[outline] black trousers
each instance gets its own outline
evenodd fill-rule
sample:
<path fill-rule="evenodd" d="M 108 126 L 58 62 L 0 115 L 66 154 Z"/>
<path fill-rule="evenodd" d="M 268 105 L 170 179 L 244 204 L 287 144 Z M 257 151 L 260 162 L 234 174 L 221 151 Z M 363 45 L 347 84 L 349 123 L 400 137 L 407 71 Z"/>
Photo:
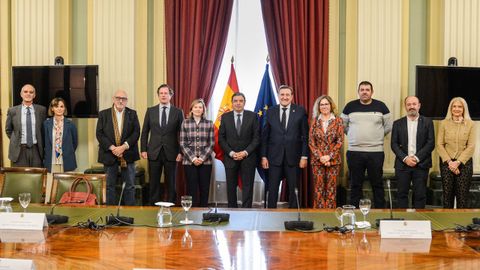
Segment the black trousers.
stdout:
<path fill-rule="evenodd" d="M 20 153 L 18 158 L 16 162 L 12 162 L 12 166 L 15 167 L 44 167 L 42 159 L 39 152 L 37 144 L 35 144 L 31 147 L 30 148 L 23 144 L 20 147 Z"/>
<path fill-rule="evenodd" d="M 428 169 L 416 168 L 409 168 L 405 169 L 395 169 L 395 173 L 397 180 L 397 208 L 409 208 L 408 196 L 411 185 L 412 187 L 412 191 L 413 195 L 412 202 L 412 207 L 416 209 L 424 209 L 426 204 L 426 187 L 428 176 Z"/>
<path fill-rule="evenodd" d="M 187 195 L 192 196 L 193 206 L 208 207 L 209 192 L 210 182 L 212 170 L 212 165 L 203 165 L 203 164 L 199 166 L 191 165 L 184 165 L 187 187 Z"/>
<path fill-rule="evenodd" d="M 151 205 L 155 205 L 155 202 L 162 201 L 166 201 L 175 203 L 176 197 L 176 186 L 175 182 L 176 174 L 176 161 L 168 161 L 165 154 L 163 148 L 156 159 L 149 159 L 149 200 Z M 167 191 L 166 199 L 164 193 L 164 188 L 161 186 L 160 181 L 163 170 L 164 174 L 164 178 Z"/>
<path fill-rule="evenodd" d="M 455 197 L 457 202 L 457 208 L 468 208 L 469 206 L 468 200 L 473 172 L 473 163 L 471 158 L 466 163 L 459 166 L 460 174 L 456 175 L 449 170 L 448 164 L 444 162 L 440 163 L 443 191 L 443 200 L 444 208 L 453 208 Z"/>
<path fill-rule="evenodd" d="M 366 170 L 372 187 L 374 197 L 373 200 L 373 208 L 385 208 L 384 188 L 382 176 L 383 174 L 384 152 L 369 152 L 347 151 L 347 161 L 349 170 L 351 194 L 350 199 L 350 203 L 358 208 L 359 204 L 359 201 L 363 195 L 363 184 L 365 177 L 365 172 Z"/>
<path fill-rule="evenodd" d="M 269 176 L 268 199 L 268 208 L 277 208 L 278 195 L 280 182 L 284 177 L 286 180 L 288 185 L 289 197 L 289 208 L 297 208 L 297 199 L 295 193 L 295 189 L 298 188 L 298 177 L 300 174 L 300 170 L 298 166 L 289 166 L 284 157 L 282 166 L 269 165 Z"/>
<path fill-rule="evenodd" d="M 235 161 L 235 164 L 233 168 L 225 168 L 226 175 L 228 207 L 231 208 L 238 208 L 237 199 L 237 195 L 238 177 L 240 174 L 242 181 L 242 208 L 251 208 L 253 201 L 253 192 L 255 172 L 256 167 L 250 163 L 250 164 L 244 161 Z"/>

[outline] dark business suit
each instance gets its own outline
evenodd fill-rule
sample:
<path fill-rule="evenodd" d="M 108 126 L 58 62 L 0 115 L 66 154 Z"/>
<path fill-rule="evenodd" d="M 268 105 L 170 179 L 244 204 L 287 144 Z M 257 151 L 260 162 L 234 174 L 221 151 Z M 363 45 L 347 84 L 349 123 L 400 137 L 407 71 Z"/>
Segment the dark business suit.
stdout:
<path fill-rule="evenodd" d="M 289 207 L 293 208 L 297 206 L 295 191 L 297 187 L 297 179 L 300 173 L 299 164 L 301 157 L 308 157 L 309 150 L 308 147 L 308 125 L 306 112 L 304 108 L 295 104 L 291 104 L 286 130 L 281 124 L 280 111 L 280 105 L 275 105 L 268 110 L 266 117 L 266 125 L 262 134 L 262 146 L 261 154 L 262 158 L 267 157 L 269 164 L 269 183 L 268 208 L 276 208 L 278 197 L 279 184 L 282 178 L 285 177 L 289 188 Z"/>
<path fill-rule="evenodd" d="M 225 153 L 223 162 L 225 167 L 226 175 L 227 187 L 228 207 L 237 208 L 237 200 L 236 191 L 239 174 L 241 176 L 242 182 L 242 207 L 251 209 L 253 200 L 253 191 L 256 165 L 258 161 L 257 148 L 260 142 L 259 131 L 259 127 L 257 117 L 254 112 L 244 110 L 241 124 L 240 135 L 237 134 L 235 123 L 237 114 L 233 111 L 223 114 L 221 118 L 221 122 L 219 132 L 219 143 Z M 248 153 L 247 157 L 240 161 L 235 160 L 229 155 L 231 151 L 236 152 L 245 151 Z"/>
<path fill-rule="evenodd" d="M 116 196 L 116 192 L 115 188 L 117 180 L 118 168 L 120 164 L 119 159 L 111 151 L 109 147 L 113 145 L 116 146 L 112 114 L 112 108 L 100 111 L 99 113 L 96 131 L 96 136 L 99 143 L 98 162 L 104 164 L 107 177 L 107 205 L 114 205 L 118 203 Z M 124 198 L 125 205 L 135 205 L 135 189 L 134 185 L 135 175 L 135 161 L 139 160 L 138 141 L 140 134 L 140 126 L 136 111 L 126 107 L 123 117 L 123 128 L 121 134 L 120 144 L 128 143 L 129 148 L 123 152 L 123 157 L 127 164 L 127 168 L 122 168 L 121 171 L 122 178 L 125 183 Z"/>
<path fill-rule="evenodd" d="M 184 119 L 184 115 L 182 110 L 171 105 L 166 126 L 161 128 L 160 123 L 160 116 L 161 112 L 160 105 L 156 105 L 147 109 L 144 120 L 141 137 L 141 152 L 147 152 L 148 155 L 150 192 L 150 204 L 152 205 L 159 201 L 164 201 L 164 191 L 160 184 L 160 179 L 164 169 L 164 177 L 168 192 L 166 200 L 170 202 L 175 202 L 176 198 L 176 187 L 175 183 L 176 173 L 176 160 L 177 156 L 180 152 L 179 143 L 179 134 L 182 123 Z"/>
<path fill-rule="evenodd" d="M 418 120 L 416 138 L 416 151 L 415 156 L 420 160 L 415 167 L 410 167 L 402 161 L 408 156 L 408 136 L 407 117 L 396 120 L 393 125 L 391 141 L 391 147 L 396 156 L 395 163 L 395 172 L 398 183 L 397 185 L 398 189 L 397 200 L 399 208 L 408 208 L 408 194 L 411 182 L 413 183 L 413 207 L 417 209 L 425 208 L 426 200 L 426 184 L 428 177 L 428 172 L 432 165 L 431 152 L 433 151 L 435 144 L 434 129 L 432 120 L 423 116 L 419 116 Z"/>
<path fill-rule="evenodd" d="M 76 160 L 75 151 L 78 145 L 78 141 L 77 128 L 70 119 L 64 118 L 64 123 L 62 135 L 62 146 L 61 144 L 62 153 L 63 171 L 72 171 L 77 168 L 77 164 Z M 53 150 L 52 148 L 54 144 L 53 140 L 53 128 L 54 122 L 52 117 L 44 121 L 43 125 L 44 135 L 45 133 L 44 140 L 45 144 L 44 151 L 44 165 L 51 173 L 52 161 L 52 154 Z"/>
<path fill-rule="evenodd" d="M 11 161 L 13 166 L 38 167 L 42 167 L 42 162 L 44 151 L 43 142 L 42 125 L 46 118 L 46 109 L 44 106 L 33 104 L 35 115 L 35 129 L 37 144 L 30 149 L 26 149 L 26 146 L 21 144 L 22 123 L 21 122 L 22 104 L 9 108 L 7 113 L 7 117 L 5 130 L 8 137 L 10 139 L 8 156 Z M 33 160 L 26 158 L 25 153 L 27 151 L 31 151 L 35 157 Z"/>

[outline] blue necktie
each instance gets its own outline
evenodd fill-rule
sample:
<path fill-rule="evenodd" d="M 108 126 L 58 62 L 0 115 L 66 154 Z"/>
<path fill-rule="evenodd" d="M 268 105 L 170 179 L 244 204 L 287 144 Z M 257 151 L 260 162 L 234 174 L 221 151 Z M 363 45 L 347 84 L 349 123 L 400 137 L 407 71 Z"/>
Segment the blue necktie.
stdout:
<path fill-rule="evenodd" d="M 32 120 L 30 107 L 27 107 L 26 122 L 26 141 L 27 145 L 29 148 L 33 146 L 33 137 L 32 124 Z"/>

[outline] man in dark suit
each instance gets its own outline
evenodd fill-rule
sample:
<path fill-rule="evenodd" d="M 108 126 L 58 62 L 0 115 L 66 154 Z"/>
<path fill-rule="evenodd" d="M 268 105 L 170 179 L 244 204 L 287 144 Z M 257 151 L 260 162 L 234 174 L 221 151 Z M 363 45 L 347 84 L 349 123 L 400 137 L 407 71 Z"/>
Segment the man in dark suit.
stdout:
<path fill-rule="evenodd" d="M 138 145 L 137 145 L 140 134 L 140 126 L 136 111 L 126 107 L 128 100 L 127 93 L 123 90 L 117 90 L 113 97 L 113 106 L 108 109 L 102 110 L 99 114 L 96 130 L 96 136 L 99 143 L 98 162 L 104 164 L 107 180 L 107 191 L 106 198 L 107 205 L 116 205 L 118 202 L 115 189 L 117 182 L 118 169 L 120 165 L 122 179 L 125 183 L 125 188 L 123 197 L 125 205 L 135 205 L 135 189 L 134 185 L 135 177 L 135 161 L 139 160 Z"/>
<path fill-rule="evenodd" d="M 42 167 L 43 153 L 43 140 L 42 127 L 43 123 L 46 118 L 46 107 L 32 103 L 36 95 L 36 90 L 32 85 L 27 84 L 22 87 L 20 94 L 22 98 L 22 104 L 9 108 L 7 113 L 7 117 L 5 130 L 7 135 L 10 140 L 8 156 L 14 167 Z"/>
<path fill-rule="evenodd" d="M 399 208 L 409 208 L 408 195 L 411 183 L 413 186 L 413 208 L 418 209 L 425 208 L 426 200 L 426 185 L 428 177 L 428 172 L 432 165 L 431 153 L 435 147 L 434 127 L 431 119 L 418 114 L 421 105 L 417 97 L 413 96 L 408 96 L 405 100 L 405 108 L 407 112 L 406 116 L 395 121 L 393 125 L 391 143 L 391 147 L 396 156 L 395 163 L 395 172 L 398 185 L 397 202 Z"/>
<path fill-rule="evenodd" d="M 147 109 L 144 120 L 141 137 L 141 155 L 143 159 L 148 159 L 150 183 L 149 190 L 150 195 L 149 198 L 150 204 L 153 205 L 157 202 L 166 200 L 170 202 L 175 202 L 176 198 L 176 186 L 175 182 L 176 174 L 176 162 L 180 162 L 182 158 L 179 146 L 179 133 L 184 117 L 183 111 L 175 106 L 171 105 L 170 101 L 174 93 L 173 89 L 165 83 L 158 87 L 157 92 L 160 104 Z M 164 177 L 167 188 L 167 198 L 164 197 L 164 191 L 160 183 L 162 172 L 164 172 Z"/>
<path fill-rule="evenodd" d="M 266 118 L 266 124 L 262 136 L 262 145 L 261 150 L 262 162 L 262 167 L 269 170 L 268 208 L 277 208 L 278 194 L 280 181 L 285 177 L 289 190 L 289 208 L 296 208 L 297 204 L 295 190 L 298 186 L 298 176 L 301 174 L 299 168 L 306 168 L 307 164 L 309 150 L 308 147 L 308 125 L 306 112 L 304 108 L 296 104 L 292 104 L 293 96 L 293 88 L 289 86 L 281 85 L 278 91 L 280 105 L 276 105 L 268 110 Z"/>
<path fill-rule="evenodd" d="M 242 182 L 242 208 L 251 208 L 253 200 L 253 192 L 256 164 L 257 166 L 257 148 L 260 142 L 258 121 L 255 112 L 244 110 L 246 99 L 243 93 L 237 92 L 232 97 L 232 103 L 233 111 L 223 114 L 221 120 L 219 131 L 219 143 L 225 154 L 223 162 L 225 167 L 227 186 L 228 207 L 237 208 L 237 184 L 240 175 Z"/>

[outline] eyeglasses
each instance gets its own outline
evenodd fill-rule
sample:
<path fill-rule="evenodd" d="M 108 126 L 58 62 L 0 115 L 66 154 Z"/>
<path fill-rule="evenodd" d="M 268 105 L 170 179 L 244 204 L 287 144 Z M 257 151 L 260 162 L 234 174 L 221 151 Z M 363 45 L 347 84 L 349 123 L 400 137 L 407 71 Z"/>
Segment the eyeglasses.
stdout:
<path fill-rule="evenodd" d="M 126 97 L 120 97 L 116 96 L 114 97 L 116 101 L 119 101 L 124 102 L 128 101 L 128 98 Z"/>
<path fill-rule="evenodd" d="M 318 105 L 322 107 L 323 106 L 328 106 L 331 104 L 329 103 L 321 103 Z"/>

